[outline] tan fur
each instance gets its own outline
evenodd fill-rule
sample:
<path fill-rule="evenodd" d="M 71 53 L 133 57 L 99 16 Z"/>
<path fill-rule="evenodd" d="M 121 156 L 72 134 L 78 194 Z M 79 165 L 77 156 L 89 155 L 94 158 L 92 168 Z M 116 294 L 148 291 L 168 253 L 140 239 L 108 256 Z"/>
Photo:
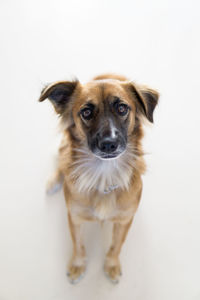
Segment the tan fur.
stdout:
<path fill-rule="evenodd" d="M 141 176 L 145 170 L 145 166 L 141 142 L 143 135 L 142 125 L 139 113 L 136 110 L 136 105 L 128 88 L 130 83 L 125 77 L 119 75 L 105 74 L 96 77 L 84 86 L 79 83 L 73 96 L 75 100 L 73 106 L 71 106 L 73 118 L 75 126 L 72 125 L 64 127 L 63 138 L 59 151 L 59 161 L 58 168 L 54 177 L 54 184 L 58 183 L 64 176 L 64 193 L 68 209 L 68 216 L 70 229 L 74 248 L 72 257 L 69 267 L 69 277 L 74 283 L 84 273 L 86 266 L 86 256 L 81 234 L 81 224 L 86 221 L 101 221 L 108 220 L 114 223 L 113 232 L 113 237 L 111 247 L 107 254 L 104 267 L 106 274 L 110 277 L 113 282 L 117 282 L 121 271 L 119 256 L 121 248 L 139 204 L 142 190 L 142 183 Z M 112 180 L 100 171 L 97 164 L 96 172 L 92 178 L 93 169 L 90 170 L 90 166 L 95 164 L 95 159 L 87 148 L 84 130 L 78 112 L 87 100 L 92 99 L 94 103 L 98 104 L 101 112 L 101 106 L 102 92 L 100 88 L 104 84 L 104 97 L 114 94 L 125 101 L 131 107 L 131 111 L 128 130 L 129 142 L 130 147 L 118 160 L 111 162 L 108 171 L 114 176 L 119 168 L 118 178 L 122 176 L 119 183 L 119 187 L 107 194 L 102 193 L 102 189 L 109 185 Z M 62 114 L 62 124 L 69 124 L 68 119 L 68 112 Z M 82 147 L 78 144 L 77 140 L 82 141 Z M 137 125 L 136 122 L 136 112 L 138 114 Z M 88 188 L 87 181 L 92 182 Z M 85 165 L 81 162 L 85 160 Z"/>

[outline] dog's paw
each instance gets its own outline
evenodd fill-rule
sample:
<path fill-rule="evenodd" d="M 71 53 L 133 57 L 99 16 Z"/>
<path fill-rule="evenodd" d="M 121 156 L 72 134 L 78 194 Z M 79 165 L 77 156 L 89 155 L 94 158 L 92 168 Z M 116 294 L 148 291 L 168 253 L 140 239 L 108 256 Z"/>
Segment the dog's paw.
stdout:
<path fill-rule="evenodd" d="M 47 185 L 46 190 L 47 195 L 49 195 L 49 196 L 54 194 L 58 192 L 60 189 L 61 191 L 62 185 L 61 183 L 57 183 L 53 185 L 48 186 L 50 185 Z"/>
<path fill-rule="evenodd" d="M 52 174 L 54 175 L 50 177 L 48 181 L 47 180 L 46 191 L 47 195 L 52 195 L 59 191 L 62 187 L 62 181 L 58 176 L 57 174 Z"/>
<path fill-rule="evenodd" d="M 74 265 L 71 265 L 68 269 L 67 275 L 69 279 L 70 283 L 75 284 L 79 282 L 83 277 L 85 273 L 86 267 L 85 265 L 78 266 Z"/>
<path fill-rule="evenodd" d="M 104 271 L 106 276 L 112 283 L 117 284 L 119 281 L 119 277 L 122 275 L 120 263 L 118 261 L 115 263 L 110 262 L 107 258 L 106 261 L 104 265 Z"/>

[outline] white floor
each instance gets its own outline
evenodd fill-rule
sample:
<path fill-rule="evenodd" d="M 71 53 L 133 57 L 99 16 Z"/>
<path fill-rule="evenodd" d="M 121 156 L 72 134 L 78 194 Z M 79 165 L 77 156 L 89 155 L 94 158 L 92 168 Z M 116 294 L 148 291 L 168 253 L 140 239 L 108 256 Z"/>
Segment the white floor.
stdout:
<path fill-rule="evenodd" d="M 88 0 L 82 1 L 0 1 L 0 26 L 1 36 L 0 59 L 1 104 L 0 115 L 0 183 L 0 300 L 113 300 L 200 300 L 200 187 L 199 183 L 200 153 L 200 135 L 199 131 L 200 99 L 199 87 L 200 81 L 200 34 L 199 1 L 160 1 L 156 0 L 146 1 L 92 1 Z M 36 103 L 44 83 L 77 76 L 81 81 L 86 81 L 96 74 L 107 71 L 120 72 L 141 83 L 145 83 L 158 89 L 161 93 L 160 104 L 155 114 L 155 125 L 149 127 L 144 141 L 148 170 L 144 178 L 144 189 L 141 204 L 121 254 L 123 273 L 120 284 L 114 286 L 105 278 L 102 269 L 103 259 L 110 240 L 110 224 L 105 224 L 102 229 L 98 224 L 87 224 L 85 231 L 85 240 L 88 253 L 88 268 L 86 276 L 79 284 L 74 286 L 69 283 L 65 274 L 67 262 L 70 256 L 72 246 L 66 219 L 67 212 L 62 191 L 51 197 L 45 196 L 45 182 L 52 169 L 57 146 L 60 138 L 56 131 L 57 120 L 50 103 Z"/>

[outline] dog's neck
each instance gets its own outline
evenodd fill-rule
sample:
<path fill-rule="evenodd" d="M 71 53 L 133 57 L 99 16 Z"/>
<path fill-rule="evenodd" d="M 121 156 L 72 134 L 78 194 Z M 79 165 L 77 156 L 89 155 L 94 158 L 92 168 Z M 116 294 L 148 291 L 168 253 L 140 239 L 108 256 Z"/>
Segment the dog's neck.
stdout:
<path fill-rule="evenodd" d="M 88 193 L 93 191 L 97 191 L 102 194 L 108 194 L 117 189 L 128 189 L 130 181 L 135 165 L 135 161 L 137 157 L 132 150 L 127 147 L 126 151 L 122 155 L 115 159 L 107 160 L 103 160 L 95 156 L 87 149 L 83 148 L 79 149 L 75 149 L 76 154 L 73 161 L 72 166 L 71 177 L 74 181 L 75 187 L 79 193 Z"/>

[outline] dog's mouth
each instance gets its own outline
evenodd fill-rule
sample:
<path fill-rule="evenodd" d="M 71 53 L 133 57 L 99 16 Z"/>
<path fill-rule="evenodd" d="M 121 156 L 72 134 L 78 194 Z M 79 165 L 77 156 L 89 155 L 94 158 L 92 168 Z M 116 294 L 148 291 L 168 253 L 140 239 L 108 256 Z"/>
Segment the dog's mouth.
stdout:
<path fill-rule="evenodd" d="M 104 155 L 98 156 L 100 159 L 105 160 L 109 160 L 118 158 L 119 155 L 112 155 L 114 154 L 110 155 L 111 154 L 107 155 Z"/>
<path fill-rule="evenodd" d="M 117 159 L 125 152 L 125 148 L 124 150 L 116 152 L 117 153 L 111 153 L 107 154 L 109 153 L 97 152 L 93 152 L 94 155 L 98 158 L 102 160 L 112 160 Z"/>

